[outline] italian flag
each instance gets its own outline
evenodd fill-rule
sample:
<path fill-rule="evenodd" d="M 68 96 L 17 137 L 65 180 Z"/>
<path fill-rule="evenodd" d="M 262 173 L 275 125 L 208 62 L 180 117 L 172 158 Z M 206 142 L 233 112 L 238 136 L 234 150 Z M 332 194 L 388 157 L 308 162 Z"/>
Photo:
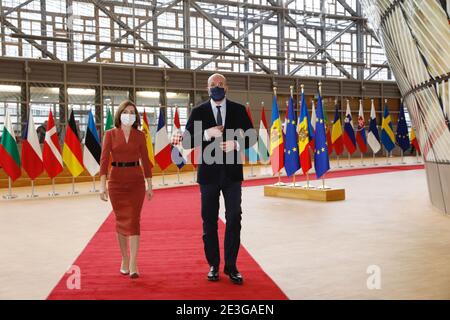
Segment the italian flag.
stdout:
<path fill-rule="evenodd" d="M 3 129 L 0 145 L 0 161 L 3 168 L 9 177 L 14 181 L 21 175 L 21 164 L 18 147 L 8 111 L 6 111 L 4 128 Z"/>

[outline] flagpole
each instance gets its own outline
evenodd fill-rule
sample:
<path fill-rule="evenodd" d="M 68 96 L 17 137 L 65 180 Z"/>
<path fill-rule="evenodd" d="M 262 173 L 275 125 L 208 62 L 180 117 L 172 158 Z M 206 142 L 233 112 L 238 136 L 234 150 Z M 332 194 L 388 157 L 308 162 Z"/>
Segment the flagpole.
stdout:
<path fill-rule="evenodd" d="M 416 151 L 416 161 L 417 163 L 421 163 L 419 160 L 419 154 L 417 148 Z"/>
<path fill-rule="evenodd" d="M 177 184 L 179 185 L 184 183 L 180 180 L 180 170 L 178 167 L 177 174 L 177 182 L 174 183 Z"/>
<path fill-rule="evenodd" d="M 196 179 L 195 180 L 196 176 L 196 167 L 193 166 L 193 170 L 194 168 L 193 173 L 193 179 L 189 182 L 193 183 L 197 182 L 195 181 Z"/>
<path fill-rule="evenodd" d="M 58 196 L 59 194 L 55 192 L 55 179 L 53 176 L 52 181 L 52 192 L 50 192 L 47 194 L 51 197 Z"/>
<path fill-rule="evenodd" d="M 162 170 L 162 183 L 160 183 L 160 186 L 166 186 L 169 184 L 165 183 L 165 172 L 166 171 Z"/>
<path fill-rule="evenodd" d="M 349 167 L 353 167 L 353 165 L 351 163 L 351 155 L 348 151 L 348 165 Z"/>
<path fill-rule="evenodd" d="M 96 175 L 92 176 L 93 180 L 93 189 L 92 189 L 89 191 L 95 193 L 99 191 L 96 189 L 96 185 L 95 176 Z"/>
<path fill-rule="evenodd" d="M 379 165 L 375 162 L 375 152 L 373 152 L 373 165 L 375 166 Z"/>
<path fill-rule="evenodd" d="M 32 190 L 31 191 L 31 195 L 27 195 L 27 197 L 34 198 L 39 197 L 37 196 L 39 195 L 35 194 L 34 179 L 31 179 L 31 186 Z"/>
<path fill-rule="evenodd" d="M 78 191 L 75 191 L 75 178 L 76 177 L 72 176 L 72 191 L 68 193 L 72 195 L 78 194 Z"/>
<path fill-rule="evenodd" d="M 4 195 L 3 198 L 6 199 L 10 200 L 18 197 L 16 196 L 18 195 L 12 194 L 12 182 L 10 177 L 8 177 L 8 194 Z"/>
<path fill-rule="evenodd" d="M 404 158 L 403 149 L 401 149 L 401 162 L 399 163 L 404 164 L 406 164 L 406 162 L 404 162 Z"/>

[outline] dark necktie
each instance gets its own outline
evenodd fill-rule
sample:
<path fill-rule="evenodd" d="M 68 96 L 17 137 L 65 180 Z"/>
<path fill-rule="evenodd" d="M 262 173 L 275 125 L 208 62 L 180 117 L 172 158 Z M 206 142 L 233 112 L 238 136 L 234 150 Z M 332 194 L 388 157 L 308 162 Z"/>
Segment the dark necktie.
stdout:
<path fill-rule="evenodd" d="M 217 118 L 216 122 L 218 126 L 222 126 L 223 124 L 223 122 L 221 112 L 221 106 L 216 106 L 217 108 Z"/>

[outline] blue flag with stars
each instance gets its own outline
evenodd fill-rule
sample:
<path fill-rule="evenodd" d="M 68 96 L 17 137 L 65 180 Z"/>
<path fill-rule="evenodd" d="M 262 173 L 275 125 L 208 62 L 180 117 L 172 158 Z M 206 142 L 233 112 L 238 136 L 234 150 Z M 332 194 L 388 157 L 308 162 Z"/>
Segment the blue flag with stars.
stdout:
<path fill-rule="evenodd" d="M 288 113 L 286 125 L 285 150 L 285 154 L 284 156 L 285 162 L 284 166 L 288 177 L 295 174 L 296 171 L 300 169 L 300 163 L 298 145 L 297 134 L 296 130 L 297 126 L 296 123 L 296 119 L 294 109 L 294 103 L 292 95 L 289 100 L 288 107 Z"/>
<path fill-rule="evenodd" d="M 322 100 L 319 92 L 316 114 L 317 118 L 316 122 L 315 135 L 315 143 L 314 164 L 317 178 L 322 177 L 330 168 L 329 160 L 327 143 L 325 125 L 323 109 Z"/>
<path fill-rule="evenodd" d="M 398 118 L 397 131 L 396 138 L 397 142 L 400 147 L 404 152 L 410 148 L 410 143 L 408 129 L 405 117 L 405 115 L 403 103 L 401 103 L 400 106 L 399 114 Z"/>

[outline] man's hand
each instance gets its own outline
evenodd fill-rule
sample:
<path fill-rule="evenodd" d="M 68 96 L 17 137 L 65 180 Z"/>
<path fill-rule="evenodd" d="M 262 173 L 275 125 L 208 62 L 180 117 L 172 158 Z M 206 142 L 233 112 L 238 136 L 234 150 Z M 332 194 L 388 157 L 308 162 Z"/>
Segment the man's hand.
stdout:
<path fill-rule="evenodd" d="M 232 151 L 236 149 L 236 141 L 234 140 L 229 140 L 220 143 L 220 147 L 224 152 L 228 152 Z"/>
<path fill-rule="evenodd" d="M 214 138 L 220 137 L 222 136 L 224 127 L 222 126 L 214 126 L 216 127 L 212 127 L 204 131 L 209 139 Z"/>

